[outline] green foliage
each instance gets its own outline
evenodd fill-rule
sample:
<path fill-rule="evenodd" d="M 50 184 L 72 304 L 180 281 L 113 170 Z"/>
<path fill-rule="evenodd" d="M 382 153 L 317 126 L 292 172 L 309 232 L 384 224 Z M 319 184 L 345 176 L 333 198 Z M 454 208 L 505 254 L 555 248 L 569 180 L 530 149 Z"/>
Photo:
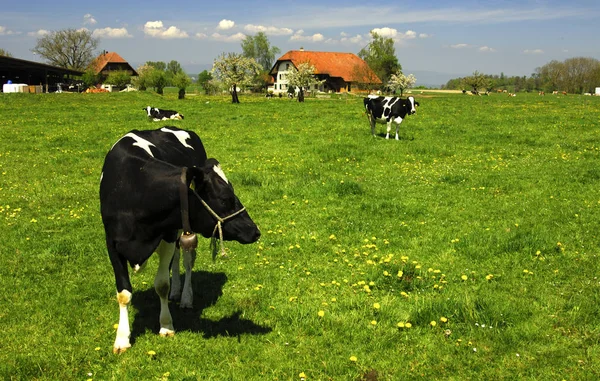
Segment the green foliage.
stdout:
<path fill-rule="evenodd" d="M 290 69 L 287 74 L 288 86 L 288 92 L 293 91 L 297 86 L 300 90 L 300 93 L 298 97 L 298 102 L 304 102 L 304 97 L 303 95 L 304 89 L 309 89 L 313 85 L 318 85 L 322 84 L 326 80 L 318 80 L 315 75 L 315 67 L 308 62 L 304 62 L 299 64 L 297 68 L 292 65 Z"/>
<path fill-rule="evenodd" d="M 241 45 L 243 51 L 242 55 L 249 58 L 252 58 L 261 65 L 263 71 L 269 71 L 271 68 L 275 60 L 275 56 L 280 53 L 280 49 L 274 46 L 271 46 L 267 36 L 264 32 L 259 32 L 254 36 L 248 35 L 242 40 Z"/>
<path fill-rule="evenodd" d="M 108 84 L 112 84 L 118 88 L 123 88 L 127 85 L 131 83 L 131 75 L 126 71 L 111 71 L 104 82 Z"/>
<path fill-rule="evenodd" d="M 98 75 L 93 68 L 88 68 L 84 73 L 82 77 L 83 84 L 87 87 L 93 87 L 100 83 L 102 79 L 102 77 L 99 73 Z"/>
<path fill-rule="evenodd" d="M 358 56 L 366 62 L 382 81 L 386 85 L 392 74 L 402 70 L 402 68 L 395 54 L 394 42 L 392 38 L 386 38 L 380 35 L 375 32 L 371 31 L 372 41 L 364 48 L 359 51 Z"/>
<path fill-rule="evenodd" d="M 50 64 L 56 66 L 70 69 L 83 71 L 87 68 L 94 58 L 94 51 L 99 44 L 100 40 L 92 36 L 92 32 L 86 29 L 74 29 L 70 28 L 57 31 L 53 31 L 39 38 L 35 47 L 31 50 L 45 59 Z"/>
<path fill-rule="evenodd" d="M 186 89 L 192 82 L 190 78 L 187 74 L 182 71 L 180 71 L 174 75 L 172 79 L 172 81 L 173 85 L 179 89 L 179 99 L 183 99 L 185 96 L 185 91 Z"/>
<path fill-rule="evenodd" d="M 302 372 L 307 380 L 415 380 L 596 380 L 600 371 L 598 333 L 600 198 L 600 137 L 597 120 L 600 97 L 540 97 L 536 95 L 473 97 L 424 91 L 419 110 L 402 123 L 400 141 L 371 137 L 361 97 L 309 98 L 304 104 L 250 95 L 240 107 L 230 107 L 228 95 L 190 97 L 178 102 L 176 92 L 165 91 L 164 98 L 150 92 L 91 94 L 0 94 L 4 117 L 0 119 L 0 240 L 0 320 L 0 380 L 196 380 L 299 380 Z M 133 299 L 129 314 L 133 330 L 133 347 L 121 355 L 111 354 L 119 312 L 99 209 L 98 184 L 106 151 L 129 130 L 159 128 L 138 108 L 158 102 L 187 116 L 176 126 L 198 132 L 210 157 L 217 158 L 263 235 L 258 244 L 225 243 L 229 256 L 211 260 L 208 239 L 200 239 L 192 283 L 195 288 L 194 309 L 182 311 L 176 302 L 169 303 L 177 333 L 172 339 L 158 336 L 159 303 L 153 285 L 158 258 L 151 258 L 144 272 L 132 275 Z"/>
<path fill-rule="evenodd" d="M 4 49 L 0 48 L 0 56 L 11 57 L 13 57 L 11 53 Z"/>

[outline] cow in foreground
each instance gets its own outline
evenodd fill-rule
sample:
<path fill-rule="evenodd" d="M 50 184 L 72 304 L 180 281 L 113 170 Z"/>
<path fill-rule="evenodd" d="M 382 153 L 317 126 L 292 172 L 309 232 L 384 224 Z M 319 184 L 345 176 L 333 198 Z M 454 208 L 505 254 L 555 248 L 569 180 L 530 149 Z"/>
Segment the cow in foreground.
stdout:
<path fill-rule="evenodd" d="M 130 329 L 127 310 L 132 298 L 132 288 L 128 271 L 128 265 L 137 271 L 156 250 L 159 257 L 159 263 L 154 285 L 160 300 L 160 336 L 174 336 L 174 328 L 168 304 L 170 264 L 175 252 L 177 242 L 183 250 L 185 278 L 182 294 L 179 288 L 179 271 L 173 273 L 174 284 L 172 296 L 181 296 L 181 307 L 192 307 L 193 293 L 191 285 L 191 274 L 197 241 L 194 231 L 209 239 L 235 240 L 243 244 L 254 243 L 260 236 L 259 230 L 235 194 L 232 186 L 223 172 L 217 160 L 208 158 L 201 140 L 194 132 L 171 127 L 165 127 L 157 130 L 145 131 L 132 130 L 117 141 L 106 155 L 100 183 L 100 204 L 108 252 L 115 276 L 120 315 L 113 351 L 118 354 L 130 347 Z"/>
<path fill-rule="evenodd" d="M 387 130 L 386 139 L 389 139 L 389 135 L 392 123 L 396 123 L 396 134 L 395 139 L 399 141 L 399 126 L 407 115 L 411 115 L 416 113 L 416 108 L 420 104 L 415 101 L 414 97 L 410 96 L 406 99 L 402 99 L 398 97 L 369 96 L 364 99 L 364 106 L 370 122 L 372 135 L 375 136 L 375 123 L 383 123 L 387 124 Z"/>
<path fill-rule="evenodd" d="M 184 116 L 178 112 L 173 110 L 169 110 L 161 109 L 149 106 L 148 107 L 141 109 L 147 111 L 147 116 L 155 121 L 172 120 L 183 120 Z"/>

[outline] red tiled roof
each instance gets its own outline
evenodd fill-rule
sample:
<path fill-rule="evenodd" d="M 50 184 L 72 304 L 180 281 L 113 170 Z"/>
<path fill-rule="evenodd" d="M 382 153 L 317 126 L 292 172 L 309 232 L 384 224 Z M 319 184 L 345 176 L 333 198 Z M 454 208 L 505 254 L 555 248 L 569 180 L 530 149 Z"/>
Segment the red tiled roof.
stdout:
<path fill-rule="evenodd" d="M 126 60 L 121 57 L 118 53 L 114 52 L 103 52 L 93 61 L 91 65 L 94 69 L 96 73 L 100 73 L 106 65 L 110 63 L 125 64 L 131 68 L 135 75 L 137 75 L 134 69 L 130 66 Z"/>
<path fill-rule="evenodd" d="M 298 50 L 293 50 L 286 53 L 278 59 L 270 73 L 275 75 L 278 64 L 283 61 L 291 61 L 297 68 L 300 63 L 308 62 L 315 67 L 315 74 L 325 74 L 331 77 L 339 77 L 348 82 L 377 83 L 382 83 L 381 81 L 364 60 L 351 53 L 327 52 L 322 52 Z"/>

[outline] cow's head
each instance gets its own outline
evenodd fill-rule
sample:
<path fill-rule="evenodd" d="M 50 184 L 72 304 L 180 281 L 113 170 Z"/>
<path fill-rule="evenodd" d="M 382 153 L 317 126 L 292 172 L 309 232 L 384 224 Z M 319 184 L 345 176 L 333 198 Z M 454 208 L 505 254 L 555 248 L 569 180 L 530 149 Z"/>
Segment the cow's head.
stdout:
<path fill-rule="evenodd" d="M 416 113 L 416 107 L 419 106 L 419 103 L 415 101 L 414 97 L 410 96 L 409 95 L 408 100 L 410 104 L 410 108 L 408 114 L 411 115 Z"/>
<path fill-rule="evenodd" d="M 244 244 L 252 243 L 258 240 L 260 236 L 260 231 L 236 195 L 232 185 L 226 177 L 216 159 L 208 159 L 202 168 L 195 167 L 188 170 L 187 181 L 195 187 L 195 191 L 199 197 L 191 196 L 190 201 L 191 210 L 190 217 L 192 230 L 201 234 L 205 237 L 209 238 L 219 234 L 216 230 L 218 220 L 210 211 L 214 212 L 220 219 L 224 220 L 221 224 L 223 235 L 223 240 L 234 240 Z M 202 199 L 208 206 L 202 204 Z"/>

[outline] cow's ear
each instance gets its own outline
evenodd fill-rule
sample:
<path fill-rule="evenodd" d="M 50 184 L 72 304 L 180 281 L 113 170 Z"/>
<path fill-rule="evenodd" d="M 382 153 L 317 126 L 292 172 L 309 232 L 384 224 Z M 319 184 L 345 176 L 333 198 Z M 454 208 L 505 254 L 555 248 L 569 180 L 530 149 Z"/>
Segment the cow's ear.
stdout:
<path fill-rule="evenodd" d="M 420 106 L 419 102 L 415 102 L 417 101 L 414 102 L 416 106 Z"/>
<path fill-rule="evenodd" d="M 188 188 L 190 187 L 194 189 L 200 188 L 202 183 L 205 176 L 203 170 L 197 167 L 190 167 L 185 169 L 185 179 L 181 179 L 185 181 Z"/>

